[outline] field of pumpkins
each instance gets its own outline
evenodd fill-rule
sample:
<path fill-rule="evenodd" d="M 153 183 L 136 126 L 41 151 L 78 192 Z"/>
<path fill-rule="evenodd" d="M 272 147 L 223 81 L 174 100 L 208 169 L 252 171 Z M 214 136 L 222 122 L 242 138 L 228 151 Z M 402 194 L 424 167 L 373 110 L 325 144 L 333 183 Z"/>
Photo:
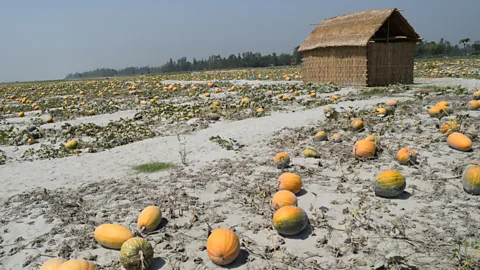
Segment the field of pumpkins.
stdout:
<path fill-rule="evenodd" d="M 480 123 L 480 81 L 477 88 L 471 81 L 437 85 L 434 78 L 415 85 L 357 89 L 349 87 L 303 84 L 298 70 L 276 68 L 142 77 L 0 85 L 0 178 L 3 182 L 0 200 L 0 269 L 84 270 L 103 269 L 145 270 L 158 269 L 479 269 L 480 214 L 480 141 L 478 134 Z M 152 173 L 138 173 L 131 168 L 145 161 L 173 162 L 171 169 Z"/>

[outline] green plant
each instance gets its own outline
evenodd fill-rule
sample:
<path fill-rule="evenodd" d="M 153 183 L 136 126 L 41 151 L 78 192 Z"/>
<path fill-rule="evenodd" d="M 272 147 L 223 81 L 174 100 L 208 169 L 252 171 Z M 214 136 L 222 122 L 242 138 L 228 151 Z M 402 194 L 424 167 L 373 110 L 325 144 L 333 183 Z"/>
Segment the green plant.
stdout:
<path fill-rule="evenodd" d="M 480 247 L 477 241 L 471 241 L 471 242 L 457 238 L 452 240 L 453 247 L 452 251 L 454 259 L 457 259 L 458 261 L 457 265 L 459 270 L 469 270 L 478 269 L 479 263 L 478 259 L 476 258 L 480 251 L 479 250 Z"/>
<path fill-rule="evenodd" d="M 172 163 L 160 162 L 149 162 L 151 163 L 147 163 L 139 165 L 134 166 L 134 170 L 141 173 L 151 173 L 160 171 L 164 171 L 174 167 L 174 164 Z"/>
<path fill-rule="evenodd" d="M 179 134 L 177 134 L 177 139 L 179 143 L 179 152 L 182 164 L 185 166 L 188 166 L 188 162 L 187 155 L 185 139 L 182 141 Z"/>
<path fill-rule="evenodd" d="M 232 150 L 237 151 L 244 147 L 245 146 L 241 144 L 233 138 L 229 138 L 228 140 L 224 139 L 218 135 L 216 136 L 212 136 L 208 139 L 211 141 L 216 143 L 221 147 L 227 150 Z"/>

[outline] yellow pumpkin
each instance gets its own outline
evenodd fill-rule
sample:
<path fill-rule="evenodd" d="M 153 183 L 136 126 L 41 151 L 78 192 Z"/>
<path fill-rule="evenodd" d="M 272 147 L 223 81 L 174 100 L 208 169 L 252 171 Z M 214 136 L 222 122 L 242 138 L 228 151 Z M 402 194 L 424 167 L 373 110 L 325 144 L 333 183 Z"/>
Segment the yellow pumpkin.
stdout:
<path fill-rule="evenodd" d="M 315 98 L 316 97 L 316 93 L 315 92 L 311 92 L 309 95 L 311 96 L 309 97 Z"/>
<path fill-rule="evenodd" d="M 18 115 L 18 117 L 24 117 L 25 116 L 24 112 L 20 112 L 16 115 Z"/>
<path fill-rule="evenodd" d="M 64 259 L 62 258 L 51 258 L 43 263 L 40 269 L 41 270 L 58 270 L 61 264 L 64 263 Z"/>
<path fill-rule="evenodd" d="M 85 260 L 77 259 L 72 259 L 68 261 L 61 264 L 58 270 L 98 270 L 96 266 L 92 263 Z"/>
<path fill-rule="evenodd" d="M 162 219 L 162 214 L 159 208 L 155 206 L 149 206 L 145 208 L 144 208 L 140 214 L 137 220 L 137 225 L 139 229 L 143 232 L 148 233 L 156 229 L 159 225 Z"/>
<path fill-rule="evenodd" d="M 473 94 L 475 100 L 480 100 L 480 89 L 475 92 Z"/>
<path fill-rule="evenodd" d="M 327 134 L 323 131 L 320 131 L 316 133 L 315 138 L 316 140 L 321 141 L 325 141 L 329 138 L 327 138 Z"/>
<path fill-rule="evenodd" d="M 213 100 L 212 105 L 216 106 L 220 106 L 220 102 L 218 101 L 214 101 Z"/>
<path fill-rule="evenodd" d="M 353 155 L 356 157 L 363 158 L 367 158 L 372 157 L 375 155 L 376 151 L 376 145 L 374 142 L 367 140 L 361 140 L 356 142 L 353 148 Z"/>
<path fill-rule="evenodd" d="M 142 105 L 146 105 L 147 103 L 147 101 L 143 100 L 141 100 L 140 103 Z"/>
<path fill-rule="evenodd" d="M 290 236 L 295 235 L 301 232 L 308 226 L 309 222 L 308 217 L 305 211 L 299 207 L 293 206 L 286 206 L 281 208 L 276 211 L 273 217 L 273 224 L 275 228 L 280 234 Z"/>
<path fill-rule="evenodd" d="M 472 142 L 470 138 L 463 134 L 457 132 L 453 132 L 448 136 L 447 141 L 448 145 L 452 148 L 457 150 L 467 152 L 465 151 L 470 151 L 472 147 Z"/>
<path fill-rule="evenodd" d="M 380 115 L 387 115 L 387 110 L 384 108 L 378 108 L 375 110 L 375 114 Z"/>
<path fill-rule="evenodd" d="M 470 194 L 476 195 L 480 195 L 480 163 L 476 162 L 475 162 L 466 166 L 462 174 L 462 184 L 465 191 Z"/>
<path fill-rule="evenodd" d="M 358 131 L 364 128 L 364 125 L 362 120 L 360 119 L 355 119 L 357 120 L 353 120 L 351 124 L 354 131 Z"/>
<path fill-rule="evenodd" d="M 335 100 L 339 99 L 339 96 L 335 95 L 333 97 L 332 95 L 332 100 Z"/>
<path fill-rule="evenodd" d="M 209 96 L 210 98 L 210 92 L 209 94 L 208 92 L 203 95 L 208 98 Z"/>
<path fill-rule="evenodd" d="M 65 148 L 72 150 L 77 148 L 78 144 L 78 141 L 76 140 L 72 140 L 66 143 L 65 144 Z"/>
<path fill-rule="evenodd" d="M 403 148 L 397 152 L 397 159 L 401 165 L 408 165 L 412 163 L 415 163 L 417 158 L 417 155 L 414 150 L 413 150 L 409 148 Z"/>
<path fill-rule="evenodd" d="M 318 158 L 319 156 L 319 155 L 316 150 L 310 148 L 306 148 L 308 149 L 305 149 L 303 153 L 306 158 Z"/>
<path fill-rule="evenodd" d="M 457 123 L 454 121 L 448 121 L 448 122 L 441 126 L 440 129 L 441 133 L 448 134 L 459 130 Z"/>
<path fill-rule="evenodd" d="M 473 100 L 469 101 L 469 109 L 472 110 L 476 110 L 480 109 L 480 101 L 476 100 Z"/>
<path fill-rule="evenodd" d="M 264 111 L 264 109 L 262 108 L 258 108 L 257 111 L 258 114 L 262 114 Z"/>
<path fill-rule="evenodd" d="M 215 85 L 211 82 L 209 82 L 208 81 L 207 86 L 211 88 L 212 87 Z"/>
<path fill-rule="evenodd" d="M 123 243 L 127 240 L 133 237 L 133 233 L 128 229 L 122 225 L 114 224 L 102 224 L 95 229 L 94 233 L 94 237 L 99 244 L 105 247 L 113 249 L 120 249 Z"/>
<path fill-rule="evenodd" d="M 218 228 L 213 231 L 208 237 L 206 247 L 209 258 L 216 264 L 222 266 L 227 265 L 231 263 L 236 259 L 240 252 L 240 243 L 236 233 L 228 229 L 222 228 Z"/>
<path fill-rule="evenodd" d="M 37 143 L 36 142 L 35 138 L 31 137 L 27 140 L 28 144 L 32 145 L 31 144 Z"/>
<path fill-rule="evenodd" d="M 274 162 L 278 169 L 279 168 L 284 168 L 288 166 L 290 162 L 290 159 L 288 155 L 284 152 L 279 152 L 281 153 L 277 153 L 274 157 Z"/>
<path fill-rule="evenodd" d="M 302 182 L 301 177 L 293 173 L 287 172 L 285 172 L 278 178 L 277 183 L 279 190 L 287 190 L 295 194 L 299 193 L 302 187 Z"/>
<path fill-rule="evenodd" d="M 277 192 L 273 195 L 272 202 L 272 206 L 274 209 L 278 209 L 285 206 L 292 206 L 290 205 L 296 206 L 297 204 L 297 199 L 295 195 L 295 194 L 290 191 L 286 190 L 281 190 Z"/>
<path fill-rule="evenodd" d="M 249 103 L 249 98 L 245 97 L 246 98 L 242 98 L 240 102 L 241 105 L 245 105 Z"/>
<path fill-rule="evenodd" d="M 387 170 L 377 175 L 375 179 L 374 190 L 376 196 L 391 198 L 396 197 L 403 193 L 406 186 L 406 182 L 404 176 L 398 172 L 393 170 Z"/>

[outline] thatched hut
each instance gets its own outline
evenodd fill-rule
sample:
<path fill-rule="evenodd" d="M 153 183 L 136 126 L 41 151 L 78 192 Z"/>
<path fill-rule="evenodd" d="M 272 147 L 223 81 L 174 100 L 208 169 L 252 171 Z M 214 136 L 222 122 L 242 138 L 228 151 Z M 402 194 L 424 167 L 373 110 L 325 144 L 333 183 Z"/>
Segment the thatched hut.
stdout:
<path fill-rule="evenodd" d="M 370 10 L 336 17 L 322 21 L 312 32 L 301 45 L 299 50 L 303 55 L 303 69 L 302 74 L 305 82 L 324 83 L 334 83 L 340 85 L 365 86 L 379 86 L 400 83 L 406 84 L 413 83 L 413 72 L 415 49 L 416 43 L 422 39 L 397 9 L 388 9 L 384 10 Z"/>

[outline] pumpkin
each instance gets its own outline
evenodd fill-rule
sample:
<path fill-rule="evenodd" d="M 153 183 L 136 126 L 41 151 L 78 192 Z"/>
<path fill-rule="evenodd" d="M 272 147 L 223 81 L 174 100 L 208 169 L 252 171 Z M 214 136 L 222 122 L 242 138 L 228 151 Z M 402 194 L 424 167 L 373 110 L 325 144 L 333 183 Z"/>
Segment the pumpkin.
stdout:
<path fill-rule="evenodd" d="M 315 92 L 311 92 L 309 95 L 311 96 L 309 97 L 315 98 L 316 97 L 316 93 Z"/>
<path fill-rule="evenodd" d="M 220 88 L 216 88 L 215 92 L 217 93 L 221 93 L 224 91 Z"/>
<path fill-rule="evenodd" d="M 27 144 L 31 144 L 29 145 L 36 143 L 36 142 L 35 138 L 31 137 L 29 138 L 28 138 L 27 142 L 29 143 Z"/>
<path fill-rule="evenodd" d="M 474 162 L 474 163 L 467 165 L 464 170 L 462 174 L 462 184 L 465 191 L 470 194 L 476 195 L 480 195 L 480 163 Z"/>
<path fill-rule="evenodd" d="M 428 110 L 428 114 L 432 117 L 442 118 L 443 116 L 447 116 L 448 114 L 446 108 L 447 107 L 444 107 L 436 105 L 437 106 L 432 107 Z"/>
<path fill-rule="evenodd" d="M 133 237 L 133 233 L 127 228 L 121 225 L 115 224 L 102 224 L 95 229 L 94 233 L 94 237 L 97 242 L 101 245 L 108 248 L 115 249 L 120 249 L 123 243 L 127 240 Z"/>
<path fill-rule="evenodd" d="M 397 101 L 393 100 L 387 100 L 385 103 L 385 105 L 395 107 L 397 107 Z"/>
<path fill-rule="evenodd" d="M 355 157 L 364 158 L 372 157 L 375 155 L 376 151 L 376 145 L 374 142 L 367 140 L 361 140 L 356 142 L 353 148 L 353 154 Z"/>
<path fill-rule="evenodd" d="M 211 88 L 211 86 L 212 88 L 214 84 L 213 83 L 213 82 L 209 82 L 208 81 L 207 86 Z"/>
<path fill-rule="evenodd" d="M 139 229 L 143 232 L 147 233 L 152 231 L 156 229 L 159 225 L 162 219 L 162 214 L 159 208 L 155 206 L 149 206 L 145 208 L 144 208 L 140 214 L 137 220 L 137 225 Z"/>
<path fill-rule="evenodd" d="M 147 269 L 152 263 L 153 258 L 154 254 L 153 248 L 149 242 L 139 237 L 127 239 L 121 246 L 120 253 L 120 261 L 123 267 L 127 270 L 142 270 Z"/>
<path fill-rule="evenodd" d="M 264 111 L 264 109 L 262 108 L 258 108 L 256 112 L 259 114 L 262 114 Z"/>
<path fill-rule="evenodd" d="M 325 141 L 329 138 L 327 138 L 327 134 L 324 131 L 321 131 L 317 132 L 315 136 L 315 140 L 321 141 Z"/>
<path fill-rule="evenodd" d="M 342 138 L 341 134 L 337 133 L 336 133 L 332 135 L 332 140 L 333 142 L 338 143 L 342 142 Z"/>
<path fill-rule="evenodd" d="M 471 100 L 470 102 L 469 100 L 469 109 L 472 110 L 476 110 L 480 109 L 480 101 L 475 100 Z"/>
<path fill-rule="evenodd" d="M 385 115 L 387 114 L 387 110 L 384 108 L 378 108 L 375 110 L 375 114 L 378 115 Z"/>
<path fill-rule="evenodd" d="M 272 202 L 272 206 L 274 209 L 278 209 L 285 206 L 296 206 L 297 204 L 297 199 L 295 195 L 295 194 L 290 191 L 286 190 L 281 190 L 277 192 L 273 195 Z"/>
<path fill-rule="evenodd" d="M 396 197 L 403 193 L 406 186 L 406 182 L 404 176 L 398 172 L 393 170 L 387 170 L 377 175 L 375 179 L 374 187 L 375 195 L 382 197 L 391 198 Z"/>
<path fill-rule="evenodd" d="M 475 100 L 480 100 L 480 89 L 475 92 L 473 94 Z"/>
<path fill-rule="evenodd" d="M 339 99 L 339 96 L 335 95 L 333 97 L 332 95 L 332 100 L 335 100 Z"/>
<path fill-rule="evenodd" d="M 209 96 L 210 98 L 210 92 L 209 94 L 208 92 L 203 95 L 208 98 Z"/>
<path fill-rule="evenodd" d="M 43 263 L 40 269 L 41 270 L 58 270 L 61 264 L 64 263 L 64 259 L 62 258 L 51 258 Z"/>
<path fill-rule="evenodd" d="M 245 97 L 246 98 L 242 98 L 240 102 L 241 105 L 245 105 L 249 103 L 249 98 Z"/>
<path fill-rule="evenodd" d="M 437 103 L 437 106 L 444 107 L 448 107 L 450 105 L 448 101 L 441 101 Z"/>
<path fill-rule="evenodd" d="M 77 148 L 78 144 L 78 141 L 76 140 L 72 140 L 66 143 L 65 144 L 65 148 L 72 150 Z"/>
<path fill-rule="evenodd" d="M 16 115 L 18 115 L 18 117 L 24 117 L 25 116 L 24 112 L 20 112 Z"/>
<path fill-rule="evenodd" d="M 441 133 L 448 134 L 459 130 L 457 123 L 454 121 L 448 121 L 448 122 L 441 126 L 440 129 Z"/>
<path fill-rule="evenodd" d="M 463 134 L 457 132 L 453 132 L 448 136 L 447 141 L 448 145 L 452 148 L 461 151 L 468 151 L 470 150 L 472 146 L 472 142 L 470 138 Z"/>
<path fill-rule="evenodd" d="M 281 153 L 277 153 L 274 157 L 274 162 L 278 169 L 279 168 L 284 168 L 288 166 L 290 162 L 290 159 L 288 155 L 284 152 L 279 152 Z"/>
<path fill-rule="evenodd" d="M 220 102 L 218 101 L 214 101 L 213 100 L 212 105 L 216 106 L 220 106 Z"/>
<path fill-rule="evenodd" d="M 308 149 L 305 149 L 303 153 L 306 158 L 318 158 L 319 156 L 319 155 L 316 150 L 310 148 L 306 148 Z"/>
<path fill-rule="evenodd" d="M 295 194 L 299 193 L 302 187 L 302 182 L 301 177 L 293 173 L 288 172 L 284 172 L 278 179 L 277 182 L 279 190 L 286 190 L 290 191 Z"/>
<path fill-rule="evenodd" d="M 358 131 L 362 129 L 363 129 L 364 125 L 363 126 L 363 121 L 360 119 L 355 119 L 357 120 L 353 120 L 351 124 L 354 131 Z"/>
<path fill-rule="evenodd" d="M 146 105 L 147 103 L 147 101 L 143 100 L 141 100 L 140 103 L 142 105 Z"/>
<path fill-rule="evenodd" d="M 236 259 L 240 252 L 240 243 L 238 238 L 236 234 L 231 230 L 223 228 L 218 228 L 213 231 L 208 237 L 206 247 L 209 258 L 216 264 L 222 266 L 227 265 L 231 263 Z"/>
<path fill-rule="evenodd" d="M 72 259 L 68 261 L 61 264 L 58 270 L 97 270 L 97 267 L 92 263 L 85 260 L 79 259 Z"/>
<path fill-rule="evenodd" d="M 280 234 L 289 236 L 298 234 L 304 230 L 308 226 L 309 222 L 308 217 L 305 211 L 299 207 L 293 206 L 286 206 L 281 208 L 276 211 L 273 217 L 273 224 L 275 228 Z"/>
<path fill-rule="evenodd" d="M 413 150 L 409 148 L 401 148 L 397 153 L 397 159 L 401 165 L 408 165 L 412 163 L 415 163 L 417 158 L 417 155 L 414 150 Z"/>
<path fill-rule="evenodd" d="M 374 135 L 370 135 L 368 136 L 364 139 L 372 142 L 378 145 L 380 142 L 380 138 Z"/>

